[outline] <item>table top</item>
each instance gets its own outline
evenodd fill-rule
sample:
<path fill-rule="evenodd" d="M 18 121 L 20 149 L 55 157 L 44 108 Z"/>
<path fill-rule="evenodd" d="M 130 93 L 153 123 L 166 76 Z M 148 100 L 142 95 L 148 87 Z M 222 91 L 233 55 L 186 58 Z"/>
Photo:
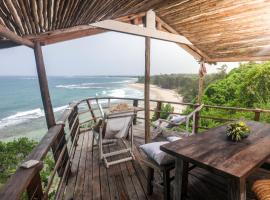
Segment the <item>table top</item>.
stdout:
<path fill-rule="evenodd" d="M 167 153 L 176 157 L 192 163 L 211 171 L 222 175 L 240 178 L 245 178 L 258 167 L 265 162 L 270 155 L 270 124 L 261 123 L 259 122 L 249 121 L 245 123 L 251 128 L 251 133 L 248 138 L 246 138 L 239 142 L 231 141 L 227 139 L 226 130 L 227 125 L 225 125 L 210 129 L 204 132 L 161 146 L 161 149 Z"/>

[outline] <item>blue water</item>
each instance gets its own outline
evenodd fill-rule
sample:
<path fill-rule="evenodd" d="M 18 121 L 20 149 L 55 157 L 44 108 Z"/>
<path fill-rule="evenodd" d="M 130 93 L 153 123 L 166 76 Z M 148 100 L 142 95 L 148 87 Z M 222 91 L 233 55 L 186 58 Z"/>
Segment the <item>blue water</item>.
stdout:
<path fill-rule="evenodd" d="M 46 131 L 44 116 L 37 77 L 0 77 L 0 139 L 4 140 L 9 139 L 23 135 L 32 137 L 35 139 L 40 138 L 45 129 Z M 104 96 L 131 97 L 142 97 L 143 93 L 140 91 L 128 87 L 128 84 L 136 82 L 138 78 L 124 77 L 95 76 L 91 77 L 48 77 L 48 81 L 49 85 L 52 103 L 55 112 L 59 112 L 64 109 L 67 104 L 73 101 L 80 100 L 87 97 Z"/>

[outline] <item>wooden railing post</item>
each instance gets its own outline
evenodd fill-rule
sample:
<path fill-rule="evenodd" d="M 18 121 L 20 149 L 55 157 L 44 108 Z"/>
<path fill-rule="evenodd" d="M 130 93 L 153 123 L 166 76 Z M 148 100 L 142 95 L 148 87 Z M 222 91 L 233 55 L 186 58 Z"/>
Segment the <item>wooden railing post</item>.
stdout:
<path fill-rule="evenodd" d="M 155 115 L 157 119 L 159 119 L 161 114 L 162 102 L 158 101 L 157 104 L 156 110 L 155 111 Z"/>
<path fill-rule="evenodd" d="M 199 125 L 200 115 L 200 111 L 196 111 L 198 112 L 195 112 L 195 121 L 193 122 L 194 124 L 194 126 L 195 128 L 194 127 L 195 131 L 194 129 L 195 134 L 198 133 Z M 201 105 L 198 104 L 194 106 L 195 108 L 195 109 L 199 107 Z"/>
<path fill-rule="evenodd" d="M 76 106 L 74 106 L 72 111 L 69 117 L 68 118 L 69 130 L 70 128 L 70 130 L 71 139 L 72 143 L 75 138 L 76 132 L 78 128 L 79 124 L 78 113 L 78 107 Z"/>
<path fill-rule="evenodd" d="M 43 196 L 43 192 L 42 187 L 40 174 L 38 172 L 32 180 L 27 189 L 28 199 L 34 199 L 41 200 Z"/>
<path fill-rule="evenodd" d="M 43 198 L 44 194 L 43 196 L 42 182 L 41 184 L 40 170 L 42 169 L 43 165 L 44 164 L 38 164 L 40 165 L 36 166 L 38 168 L 37 172 L 31 180 L 27 188 L 27 191 L 28 199 L 35 199 L 39 200 Z"/>
<path fill-rule="evenodd" d="M 86 100 L 89 110 L 94 121 L 96 124 L 96 118 L 90 103 L 89 100 Z"/>
<path fill-rule="evenodd" d="M 133 107 L 138 107 L 138 101 L 139 100 L 135 99 L 133 101 Z M 136 125 L 137 121 L 137 111 L 136 113 L 133 120 L 133 124 Z"/>
<path fill-rule="evenodd" d="M 261 111 L 260 109 L 257 109 L 253 112 L 255 113 L 254 118 L 255 121 L 260 121 L 260 117 Z"/>

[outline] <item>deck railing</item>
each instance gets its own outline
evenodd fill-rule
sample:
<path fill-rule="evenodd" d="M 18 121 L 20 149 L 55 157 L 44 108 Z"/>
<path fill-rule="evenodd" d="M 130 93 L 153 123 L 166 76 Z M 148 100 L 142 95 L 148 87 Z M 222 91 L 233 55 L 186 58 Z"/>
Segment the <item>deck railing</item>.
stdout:
<path fill-rule="evenodd" d="M 144 99 L 136 98 L 103 97 L 102 97 L 98 98 L 88 98 L 77 102 L 71 103 L 67 109 L 63 112 L 56 125 L 49 129 L 48 131 L 25 161 L 32 160 L 41 161 L 37 165 L 31 168 L 27 169 L 20 167 L 16 171 L 7 182 L 0 192 L 0 199 L 20 199 L 22 196 L 27 199 L 48 199 L 48 197 L 53 184 L 57 186 L 56 190 L 55 199 L 60 199 L 63 197 L 67 180 L 71 172 L 71 164 L 76 148 L 77 140 L 80 133 L 90 130 L 92 126 L 85 126 L 85 124 L 95 122 L 98 117 L 98 107 L 92 102 L 98 102 L 102 103 L 104 107 L 108 107 L 115 102 L 124 101 L 136 107 L 143 108 Z M 203 109 L 211 109 L 228 111 L 249 113 L 253 115 L 253 120 L 259 121 L 262 113 L 270 114 L 270 110 L 260 109 L 251 109 L 230 107 L 207 105 L 205 105 Z M 42 184 L 40 173 L 43 167 L 43 161 L 49 152 L 52 153 L 55 161 L 54 168 L 51 172 L 46 185 Z M 149 112 L 155 113 L 158 118 L 161 112 L 162 104 L 181 105 L 189 107 L 196 108 L 198 104 L 176 102 L 156 100 L 150 100 L 152 106 Z M 193 123 L 195 123 L 196 132 L 200 129 L 204 129 L 208 128 L 200 125 L 201 120 L 212 120 L 222 122 L 230 121 L 235 119 L 213 116 L 205 116 L 198 112 Z M 138 113 L 138 117 L 134 119 L 134 124 L 137 124 L 137 119 L 144 119 L 144 117 L 139 117 Z M 57 183 L 55 184 L 56 178 L 57 177 Z"/>

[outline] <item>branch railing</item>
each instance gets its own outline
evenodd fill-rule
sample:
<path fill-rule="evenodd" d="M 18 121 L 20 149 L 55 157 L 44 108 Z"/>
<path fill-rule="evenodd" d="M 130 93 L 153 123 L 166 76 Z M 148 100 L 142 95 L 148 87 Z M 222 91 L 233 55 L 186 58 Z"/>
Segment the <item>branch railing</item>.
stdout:
<path fill-rule="evenodd" d="M 78 138 L 80 133 L 91 130 L 91 126 L 86 128 L 82 128 L 85 123 L 95 122 L 99 116 L 95 112 L 99 108 L 92 103 L 103 101 L 104 107 L 108 109 L 111 105 L 120 101 L 124 101 L 135 107 L 143 108 L 144 99 L 136 98 L 104 97 L 94 97 L 85 99 L 78 102 L 72 103 L 69 106 L 62 114 L 56 125 L 50 128 L 46 134 L 25 161 L 32 160 L 36 160 L 40 162 L 36 165 L 27 169 L 20 167 L 16 170 L 15 174 L 12 175 L 0 192 L 0 199 L 20 199 L 22 196 L 28 199 L 48 199 L 55 177 L 59 177 L 56 190 L 55 199 L 62 199 L 64 194 L 66 185 L 70 172 L 72 160 L 75 152 Z M 262 113 L 266 113 L 270 114 L 270 110 L 262 109 L 253 109 L 229 107 L 222 106 L 204 105 L 203 109 L 214 109 L 235 112 L 240 112 L 251 113 L 253 116 L 253 120 L 260 121 Z M 43 162 L 45 158 L 51 149 L 55 162 L 53 170 L 51 172 L 46 185 L 42 184 L 40 173 L 43 167 Z M 198 108 L 199 104 L 177 102 L 156 100 L 151 99 L 150 102 L 156 105 L 148 111 L 155 114 L 159 118 L 162 111 L 162 104 L 180 105 L 193 108 L 191 109 Z M 221 122 L 231 121 L 235 119 L 212 116 L 204 116 L 201 112 L 197 112 L 193 121 L 196 133 L 200 129 L 205 129 L 208 127 L 200 127 L 200 120 L 213 120 Z M 143 117 L 135 116 L 133 123 L 137 124 L 137 119 L 143 119 Z M 86 117 L 81 117 L 86 114 L 90 115 Z M 175 114 L 182 114 L 179 112 L 175 112 Z"/>

